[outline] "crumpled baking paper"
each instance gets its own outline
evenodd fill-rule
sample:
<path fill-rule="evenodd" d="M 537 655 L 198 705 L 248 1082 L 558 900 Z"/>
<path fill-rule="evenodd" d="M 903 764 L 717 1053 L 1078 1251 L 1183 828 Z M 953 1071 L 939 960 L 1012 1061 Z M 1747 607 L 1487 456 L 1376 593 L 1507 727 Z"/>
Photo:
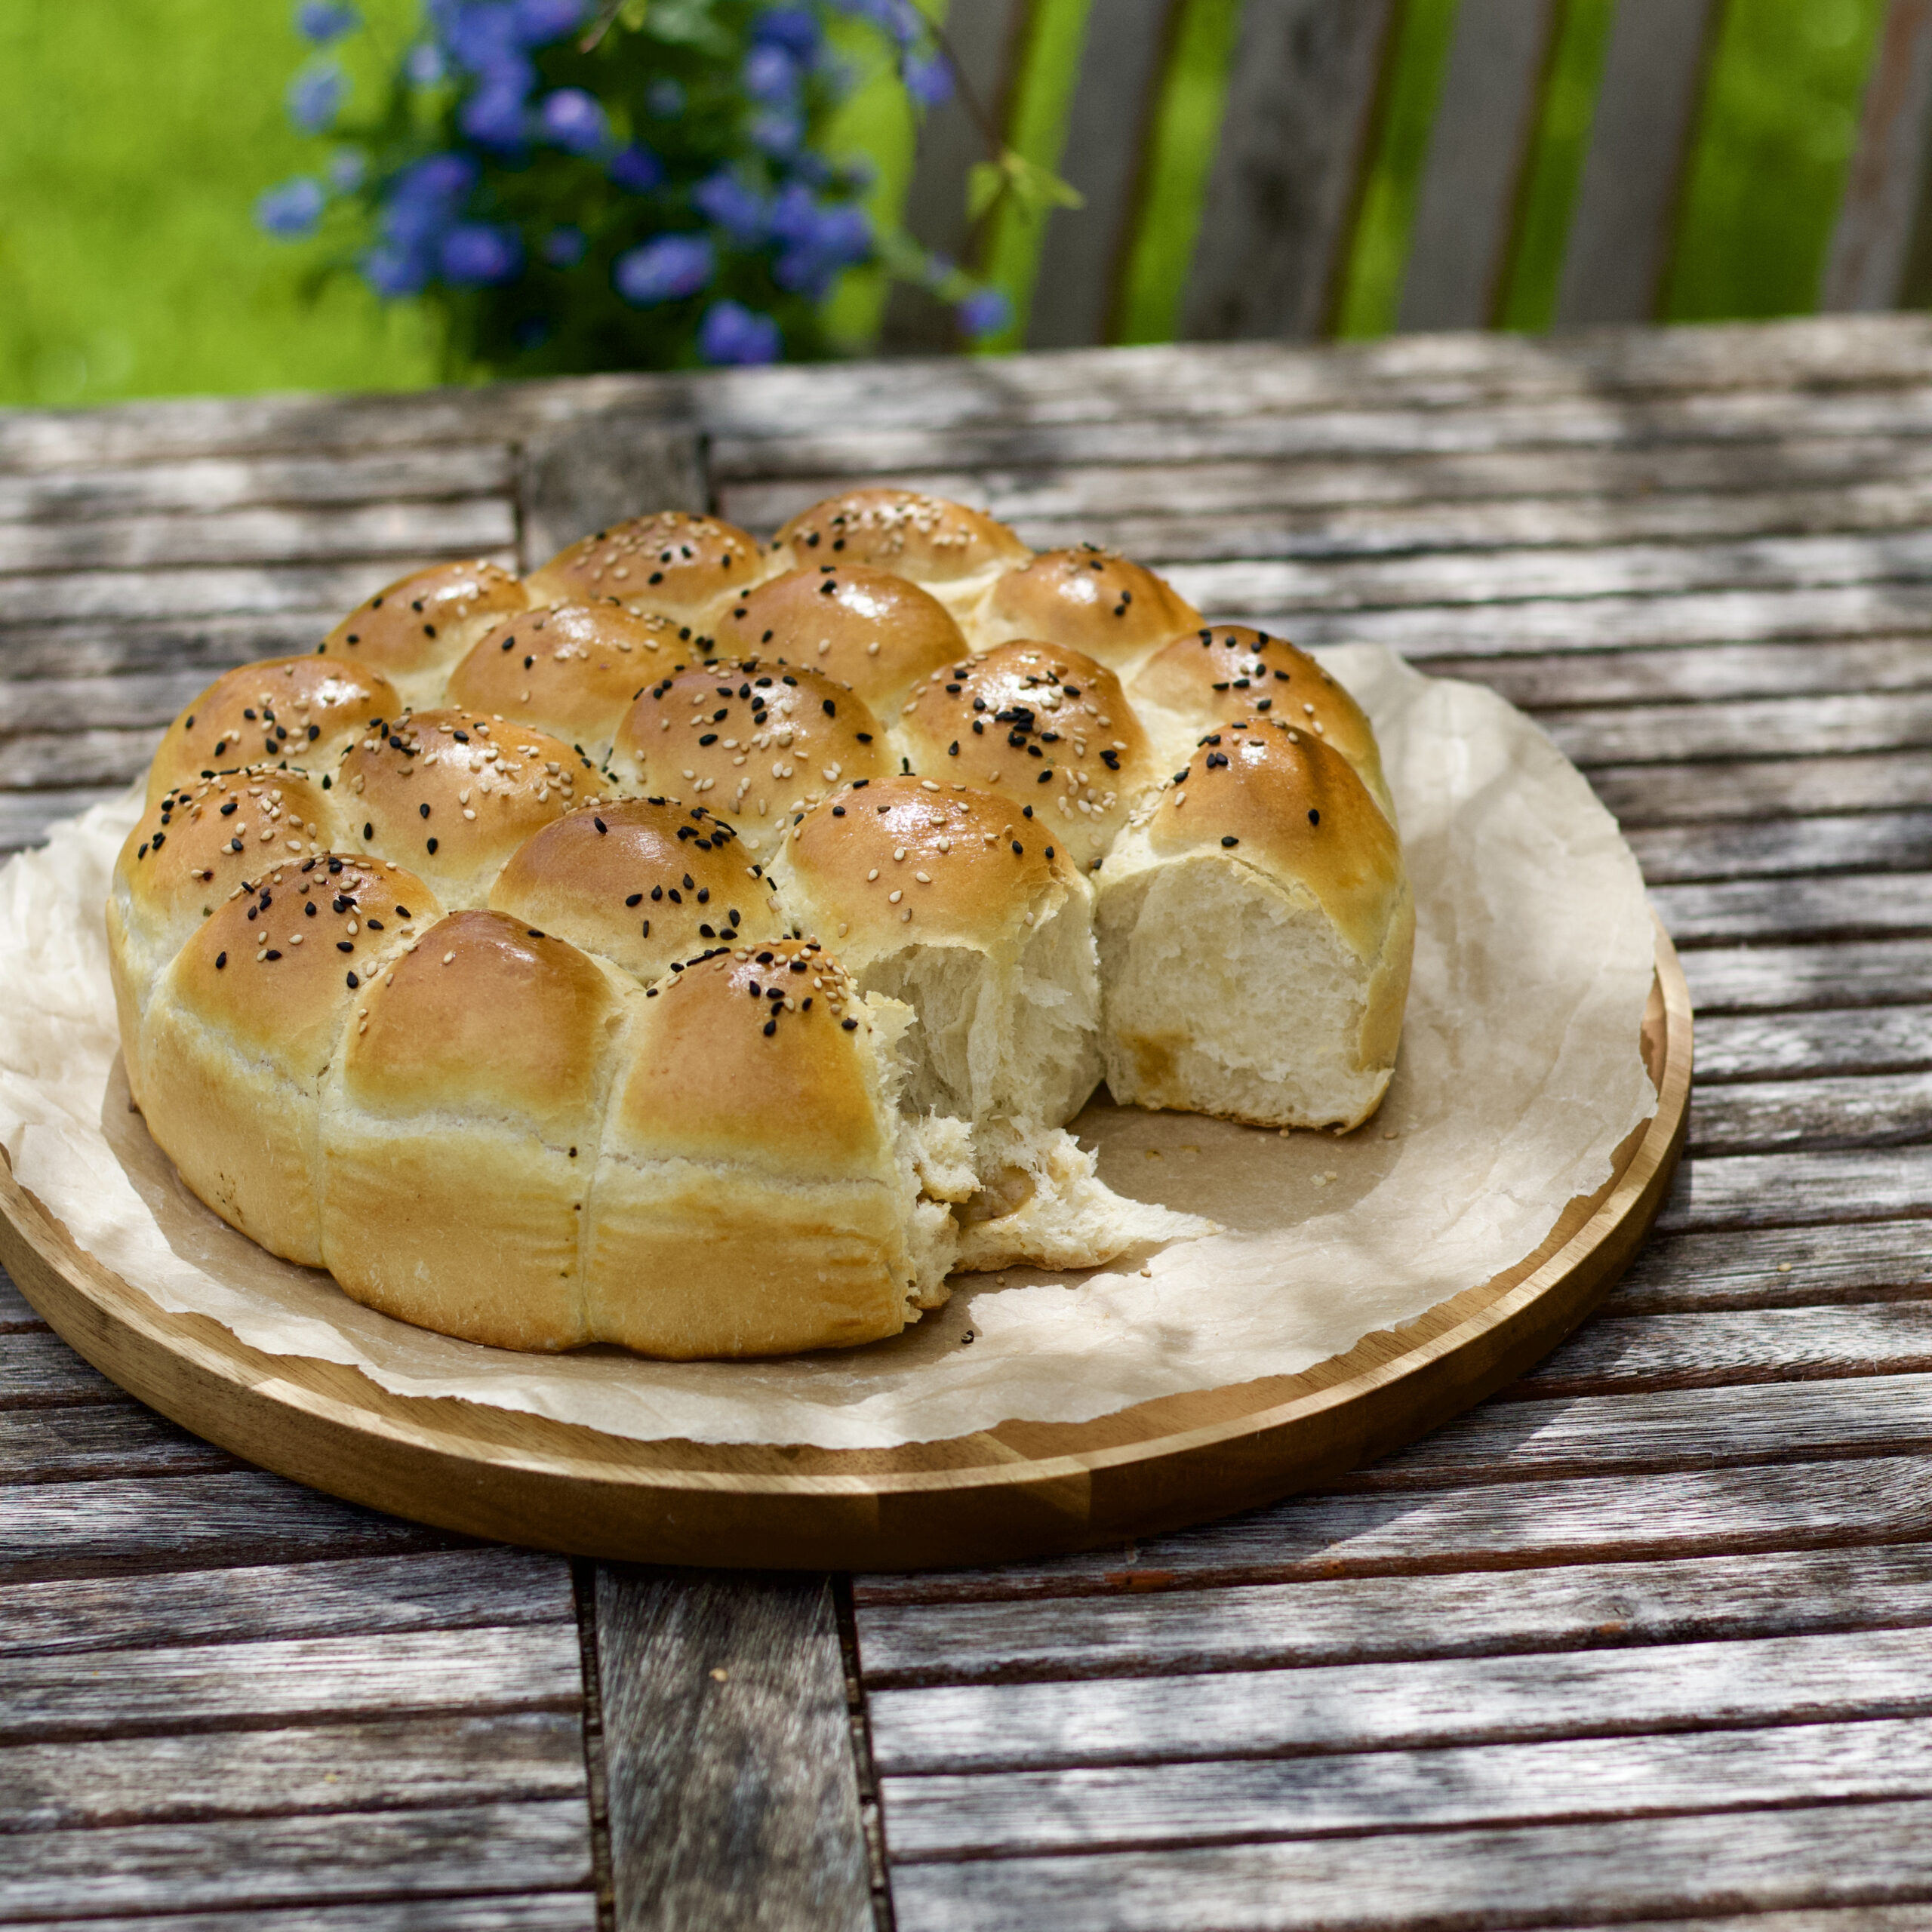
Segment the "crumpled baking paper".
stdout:
<path fill-rule="evenodd" d="M 601 1349 L 552 1358 L 498 1351 L 422 1331 L 353 1304 L 325 1275 L 278 1262 L 222 1223 L 186 1190 L 127 1103 L 101 914 L 116 850 L 138 811 L 135 792 L 54 829 L 50 844 L 0 870 L 0 1134 L 17 1176 L 83 1247 L 166 1309 L 210 1315 L 258 1350 L 353 1364 L 399 1395 L 459 1398 L 638 1438 L 869 1448 L 953 1437 L 1013 1420 L 1082 1422 L 1153 1398 L 1300 1371 L 1496 1275 L 1536 1251 L 1567 1204 L 1609 1179 L 1614 1151 L 1657 1105 L 1638 1044 L 1654 964 L 1654 931 L 1635 861 L 1585 781 L 1531 721 L 1482 687 L 1423 677 L 1379 646 L 1340 646 L 1321 654 L 1373 718 L 1398 808 L 1418 911 L 1414 972 L 1398 1070 L 1380 1113 L 1353 1135 L 1278 1134 L 1185 1115 L 1091 1107 L 1076 1125 L 1115 1191 L 1211 1218 L 1223 1230 L 1084 1274 L 963 1277 L 950 1305 L 895 1339 L 863 1348 L 765 1362 L 663 1364 Z"/>

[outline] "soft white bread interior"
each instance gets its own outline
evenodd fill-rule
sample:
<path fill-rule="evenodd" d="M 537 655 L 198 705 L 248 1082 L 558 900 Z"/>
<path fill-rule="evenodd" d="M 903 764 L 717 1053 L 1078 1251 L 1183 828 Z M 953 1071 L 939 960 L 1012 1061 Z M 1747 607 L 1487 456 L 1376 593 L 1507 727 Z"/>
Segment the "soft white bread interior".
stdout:
<path fill-rule="evenodd" d="M 1379 1106 L 1395 1063 L 1414 940 L 1414 906 L 1395 830 L 1346 760 L 1309 733 L 1263 719 L 1208 735 L 1189 762 L 1115 844 L 1100 875 L 1098 922 L 1104 991 L 1103 1048 L 1109 1087 L 1119 1103 L 1198 1112 L 1273 1128 L 1358 1125 Z"/>
<path fill-rule="evenodd" d="M 381 675 L 393 685 L 401 700 L 382 715 L 392 718 L 402 704 L 421 707 L 440 703 L 447 675 L 483 632 L 506 615 L 524 611 L 531 600 L 521 581 L 499 566 L 484 561 L 438 565 L 392 582 L 349 614 L 318 647 L 318 655 Z"/>
<path fill-rule="evenodd" d="M 176 954 L 146 1008 L 140 1042 L 143 1107 L 150 1131 L 194 1192 L 223 1218 L 273 1253 L 307 1266 L 326 1266 L 322 1247 L 318 1091 L 344 1032 L 388 963 L 441 910 L 423 881 L 384 863 L 331 854 L 269 866 L 217 906 Z"/>
<path fill-rule="evenodd" d="M 642 981 L 653 980 L 715 944 L 777 935 L 783 926 L 768 905 L 769 890 L 730 826 L 699 808 L 657 796 L 648 799 L 613 799 L 578 808 L 537 832 L 514 853 L 490 891 L 489 905 L 604 957 Z"/>
<path fill-rule="evenodd" d="M 943 604 L 909 578 L 867 566 L 829 561 L 786 573 L 761 585 L 725 611 L 718 625 L 718 654 L 728 657 L 777 657 L 811 668 L 845 684 L 881 718 L 897 705 L 915 681 L 967 653 L 964 636 Z"/>
<path fill-rule="evenodd" d="M 1200 624 L 1200 614 L 1163 579 L 1136 562 L 1090 544 L 1040 553 L 999 577 L 968 623 L 974 648 L 983 651 L 1013 640 L 1029 640 L 1078 650 L 1124 678 L 1176 632 Z"/>
<path fill-rule="evenodd" d="M 1187 762 L 1202 735 L 1235 719 L 1272 718 L 1309 731 L 1346 758 L 1392 823 L 1395 817 L 1372 725 L 1351 694 L 1315 660 L 1283 639 L 1244 626 L 1204 626 L 1170 640 L 1147 661 L 1128 685 L 1128 696 L 1154 738 L 1164 761 L 1177 768 Z"/>
<path fill-rule="evenodd" d="M 583 603 L 614 598 L 632 615 L 657 614 L 675 620 L 681 641 L 697 650 L 709 641 L 714 620 L 735 598 L 773 572 L 774 565 L 754 539 L 736 526 L 710 516 L 668 511 L 614 524 L 573 543 L 529 574 L 525 582 L 531 601 L 544 604 Z"/>
<path fill-rule="evenodd" d="M 767 1355 L 860 1343 L 897 1333 L 918 1311 L 942 1301 L 957 1241 L 946 1208 L 920 1198 L 916 1168 L 897 1104 L 894 1039 L 912 1017 L 891 1001 L 864 1002 L 836 960 L 815 943 L 789 941 L 712 955 L 638 996 L 608 1112 L 595 1179 L 584 1272 L 587 1325 L 595 1336 L 668 1358 Z"/>
<path fill-rule="evenodd" d="M 1031 552 L 1012 530 L 982 511 L 912 490 L 874 485 L 851 490 L 822 500 L 794 516 L 779 531 L 770 552 L 778 568 L 792 569 L 834 563 L 865 565 L 898 574 L 924 587 L 963 623 L 1002 572 L 1025 561 Z"/>
<path fill-rule="evenodd" d="M 1137 800 L 1158 783 L 1161 768 L 1152 745 L 1113 673 L 1075 649 L 1013 642 L 930 675 L 902 707 L 893 731 L 895 746 L 914 774 L 995 793 L 1088 870 L 1097 866 Z"/>

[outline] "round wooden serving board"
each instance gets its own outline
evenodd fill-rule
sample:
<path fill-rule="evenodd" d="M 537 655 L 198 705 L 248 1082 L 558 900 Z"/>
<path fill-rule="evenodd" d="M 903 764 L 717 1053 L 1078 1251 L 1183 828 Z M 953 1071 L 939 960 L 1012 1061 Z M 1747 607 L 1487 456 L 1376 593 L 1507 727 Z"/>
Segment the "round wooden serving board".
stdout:
<path fill-rule="evenodd" d="M 210 1318 L 170 1314 L 91 1257 L 0 1165 L 0 1257 L 35 1309 L 88 1361 L 130 1392 L 199 1435 L 279 1474 L 395 1514 L 492 1539 L 609 1558 L 681 1564 L 881 1570 L 996 1563 L 1144 1536 L 1238 1511 L 1327 1481 L 1427 1432 L 1523 1373 L 1571 1331 L 1627 1266 L 1666 1194 L 1685 1134 L 1693 1051 L 1689 995 L 1673 948 L 1659 930 L 1657 974 L 1643 1027 L 1644 1056 L 1660 1095 L 1657 1113 L 1620 1149 L 1614 1179 L 1593 1198 L 1572 1201 L 1537 1253 L 1507 1272 L 1303 1374 L 1166 1398 L 1079 1425 L 1011 1423 L 965 1437 L 874 1451 L 640 1441 L 456 1400 L 398 1398 L 351 1367 L 255 1351 Z"/>

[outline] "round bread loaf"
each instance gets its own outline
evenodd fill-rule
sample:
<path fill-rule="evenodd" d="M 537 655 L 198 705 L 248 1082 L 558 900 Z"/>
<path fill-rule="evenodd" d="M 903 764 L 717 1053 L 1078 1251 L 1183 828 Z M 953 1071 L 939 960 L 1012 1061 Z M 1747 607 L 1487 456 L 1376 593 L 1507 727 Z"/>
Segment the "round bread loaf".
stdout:
<path fill-rule="evenodd" d="M 1029 574 L 1020 539 L 979 512 L 902 491 L 851 492 L 795 519 L 770 552 L 712 518 L 638 518 L 572 546 L 524 583 L 475 563 L 417 571 L 361 607 L 313 654 L 226 673 L 164 734 L 145 809 L 118 860 L 106 917 L 130 1087 L 186 1184 L 232 1225 L 396 1317 L 477 1342 L 535 1350 L 607 1341 L 676 1358 L 844 1346 L 890 1335 L 944 1298 L 952 1269 L 1091 1265 L 1202 1226 L 1111 1193 L 1066 1127 L 1105 1068 L 1116 1100 L 1284 1125 L 1363 1118 L 1386 1084 L 1398 1031 L 1413 915 L 1367 722 L 1315 665 L 1255 632 L 1174 629 L 1192 613 L 1124 561 L 1058 552 Z M 1112 669 L 1064 641 L 1015 638 L 974 656 L 958 623 L 1000 583 L 1000 620 L 1094 641 L 1137 672 L 1137 700 L 1174 750 L 1164 753 Z"/>
<path fill-rule="evenodd" d="M 781 568 L 791 569 L 830 562 L 870 566 L 908 579 L 925 589 L 963 623 L 1002 572 L 1024 561 L 1031 553 L 1014 532 L 984 512 L 907 489 L 872 486 L 850 491 L 815 503 L 783 526 L 771 549 L 773 559 Z"/>
<path fill-rule="evenodd" d="M 1078 650 L 1124 678 L 1179 630 L 1198 626 L 1201 616 L 1161 577 L 1131 561 L 1090 544 L 1040 553 L 999 577 L 971 621 L 974 647 L 983 651 L 1014 639 L 1035 641 Z"/>
<path fill-rule="evenodd" d="M 1203 1112 L 1269 1127 L 1357 1126 L 1379 1105 L 1394 1066 L 1414 943 L 1414 905 L 1395 829 L 1347 760 L 1311 734 L 1263 718 L 1211 734 L 1109 853 L 1099 879 L 1098 926 L 1105 992 L 1103 1049 L 1109 1090 L 1121 1103 Z"/>
<path fill-rule="evenodd" d="M 506 614 L 525 610 L 531 600 L 522 583 L 499 566 L 485 561 L 438 565 L 412 574 L 386 586 L 344 619 L 318 647 L 318 654 L 356 665 L 386 678 L 407 704 L 424 705 L 439 701 L 445 677 L 481 632 Z"/>
<path fill-rule="evenodd" d="M 911 580 L 866 566 L 826 565 L 787 572 L 761 585 L 727 611 L 717 627 L 721 656 L 777 656 L 814 669 L 851 687 L 869 707 L 882 715 L 899 703 L 915 681 L 966 654 L 965 638 L 944 605 Z"/>
<path fill-rule="evenodd" d="M 995 792 L 1066 846 L 1081 867 L 1097 866 L 1137 798 L 1158 781 L 1159 764 L 1150 740 L 1113 673 L 1075 650 L 1014 642 L 931 675 L 901 709 L 894 740 L 913 772 Z"/>
<path fill-rule="evenodd" d="M 1346 757 L 1392 820 L 1395 815 L 1372 726 L 1353 697 L 1313 659 L 1283 639 L 1241 626 L 1203 626 L 1168 641 L 1146 662 L 1128 685 L 1129 696 L 1153 734 L 1165 762 L 1185 763 L 1202 734 L 1235 718 L 1274 717 L 1309 731 Z"/>

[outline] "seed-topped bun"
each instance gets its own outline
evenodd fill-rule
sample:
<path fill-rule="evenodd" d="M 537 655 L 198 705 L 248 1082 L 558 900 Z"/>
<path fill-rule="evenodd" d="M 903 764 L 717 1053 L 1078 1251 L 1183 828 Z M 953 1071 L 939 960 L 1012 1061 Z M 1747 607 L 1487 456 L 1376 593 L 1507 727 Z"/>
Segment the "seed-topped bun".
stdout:
<path fill-rule="evenodd" d="M 976 648 L 983 649 L 1014 639 L 1033 640 L 1078 649 L 1125 678 L 1178 630 L 1198 626 L 1201 615 L 1160 577 L 1116 553 L 1084 545 L 1041 553 L 1001 577 L 975 617 L 971 632 Z"/>
<path fill-rule="evenodd" d="M 689 651 L 676 641 L 678 626 L 662 616 L 635 617 L 613 601 L 538 608 L 497 625 L 480 638 L 450 676 L 447 703 L 531 724 L 578 748 L 595 763 L 607 758 L 617 724 L 642 688 L 663 672 L 688 661 Z"/>
<path fill-rule="evenodd" d="M 321 1256 L 343 1288 L 358 1300 L 419 1325 L 500 1346 L 548 1351 L 587 1340 L 580 1269 L 582 1226 L 612 1057 L 629 986 L 612 968 L 505 914 L 474 909 L 454 913 L 431 927 L 363 996 L 322 1097 L 321 1135 L 326 1181 L 321 1220 Z M 461 1266 L 450 1266 L 448 1251 L 456 1230 L 463 1233 Z"/>
<path fill-rule="evenodd" d="M 165 793 L 139 820 L 118 854 L 106 915 L 110 933 L 109 962 L 121 1019 L 131 1088 L 138 1102 L 143 1088 L 136 1059 L 137 1020 L 159 976 L 192 932 L 234 892 L 273 867 L 340 844 L 333 801 L 318 782 L 295 772 L 268 768 L 223 774 Z"/>
<path fill-rule="evenodd" d="M 306 1265 L 321 1266 L 318 1086 L 358 1005 L 400 947 L 441 909 L 423 881 L 386 863 L 332 854 L 269 866 L 217 907 L 176 954 L 149 1004 L 140 1041 L 143 1108 L 150 1131 L 195 1193 L 226 1220 L 275 1254 Z"/>
<path fill-rule="evenodd" d="M 170 791 L 218 772 L 263 764 L 323 772 L 332 768 L 346 746 L 374 719 L 393 718 L 401 708 L 398 693 L 383 677 L 359 667 L 336 666 L 306 656 L 267 660 L 243 666 L 224 674 L 205 690 L 169 726 L 150 765 L 147 796 L 151 805 Z"/>
<path fill-rule="evenodd" d="M 833 944 L 863 990 L 888 994 L 911 1006 L 921 1020 L 906 1100 L 921 1111 L 958 1116 L 977 1127 L 997 1117 L 1057 1127 L 1084 1103 L 1099 1079 L 1097 961 L 1091 936 L 1091 892 L 1075 862 L 1038 821 L 1026 821 L 1004 797 L 901 777 L 841 791 L 808 814 L 774 865 L 774 880 L 793 919 Z"/>
<path fill-rule="evenodd" d="M 641 980 L 653 980 L 715 943 L 777 931 L 780 924 L 768 904 L 770 890 L 750 863 L 732 827 L 700 808 L 658 797 L 607 801 L 578 808 L 538 832 L 514 854 L 491 891 L 490 905 L 597 953 Z"/>
<path fill-rule="evenodd" d="M 840 964 L 816 943 L 783 941 L 712 954 L 638 999 L 597 1164 L 585 1274 L 590 1332 L 660 1357 L 749 1356 L 856 1344 L 899 1332 L 918 1309 L 940 1302 L 954 1244 L 951 1217 L 938 1203 L 921 1202 L 897 1106 L 893 1042 L 910 1014 L 862 1001 Z"/>
<path fill-rule="evenodd" d="M 319 655 L 362 666 L 387 677 L 407 704 L 423 706 L 440 702 L 445 679 L 479 635 L 503 617 L 527 608 L 530 598 L 517 578 L 499 566 L 483 561 L 436 565 L 399 579 L 361 605 L 331 632 L 318 648 Z"/>
<path fill-rule="evenodd" d="M 1103 1047 L 1109 1089 L 1121 1103 L 1195 1111 L 1272 1127 L 1357 1125 L 1378 1106 L 1392 1070 L 1414 944 L 1414 907 L 1395 829 L 1346 758 L 1312 735 L 1284 723 L 1260 720 L 1208 736 L 1186 767 L 1115 846 L 1100 873 L 1098 919 L 1105 991 Z"/>
<path fill-rule="evenodd" d="M 1137 798 L 1158 782 L 1160 768 L 1146 733 L 1126 700 L 1116 676 L 1075 650 L 1016 642 L 931 676 L 902 709 L 894 736 L 915 774 L 995 792 L 1035 820 L 1088 869 L 1103 854 Z"/>
<path fill-rule="evenodd" d="M 827 562 L 774 577 L 731 607 L 717 626 L 720 655 L 777 657 L 817 669 L 848 685 L 881 716 L 900 703 L 915 681 L 966 654 L 964 636 L 943 605 L 912 580 L 881 569 Z"/>
<path fill-rule="evenodd" d="M 1129 694 L 1165 758 L 1177 765 L 1186 762 L 1201 735 L 1235 718 L 1269 716 L 1307 730 L 1344 755 L 1389 817 L 1394 814 L 1372 727 L 1353 697 L 1313 659 L 1284 640 L 1243 626 L 1203 626 L 1168 641 L 1145 664 L 1128 686 Z"/>
<path fill-rule="evenodd" d="M 571 747 L 531 727 L 472 712 L 448 709 L 405 715 L 379 736 L 373 732 L 358 740 L 346 755 L 335 781 L 351 837 L 374 852 L 403 854 L 450 906 L 482 906 L 503 866 L 525 840 L 598 788 L 597 774 L 587 760 Z"/>
<path fill-rule="evenodd" d="M 813 567 L 826 562 L 871 566 L 907 578 L 926 589 L 962 622 L 1000 573 L 1025 560 L 1031 553 L 1012 530 L 985 513 L 954 502 L 903 489 L 874 486 L 851 490 L 814 504 L 781 528 L 771 549 L 781 568 Z"/>
<path fill-rule="evenodd" d="M 713 518 L 678 512 L 666 512 L 614 524 L 574 543 L 530 574 L 525 581 L 533 602 L 563 604 L 616 598 L 632 615 L 657 614 L 675 620 L 682 641 L 697 647 L 709 637 L 714 619 L 731 599 L 769 574 L 772 567 L 754 539 L 737 527 Z"/>
<path fill-rule="evenodd" d="M 891 768 L 884 728 L 848 688 L 811 669 L 754 658 L 735 663 L 722 661 L 664 676 L 641 694 L 618 728 L 611 766 L 625 789 L 699 801 L 737 828 L 754 859 L 768 858 L 784 826 L 843 781 L 881 776 Z"/>

